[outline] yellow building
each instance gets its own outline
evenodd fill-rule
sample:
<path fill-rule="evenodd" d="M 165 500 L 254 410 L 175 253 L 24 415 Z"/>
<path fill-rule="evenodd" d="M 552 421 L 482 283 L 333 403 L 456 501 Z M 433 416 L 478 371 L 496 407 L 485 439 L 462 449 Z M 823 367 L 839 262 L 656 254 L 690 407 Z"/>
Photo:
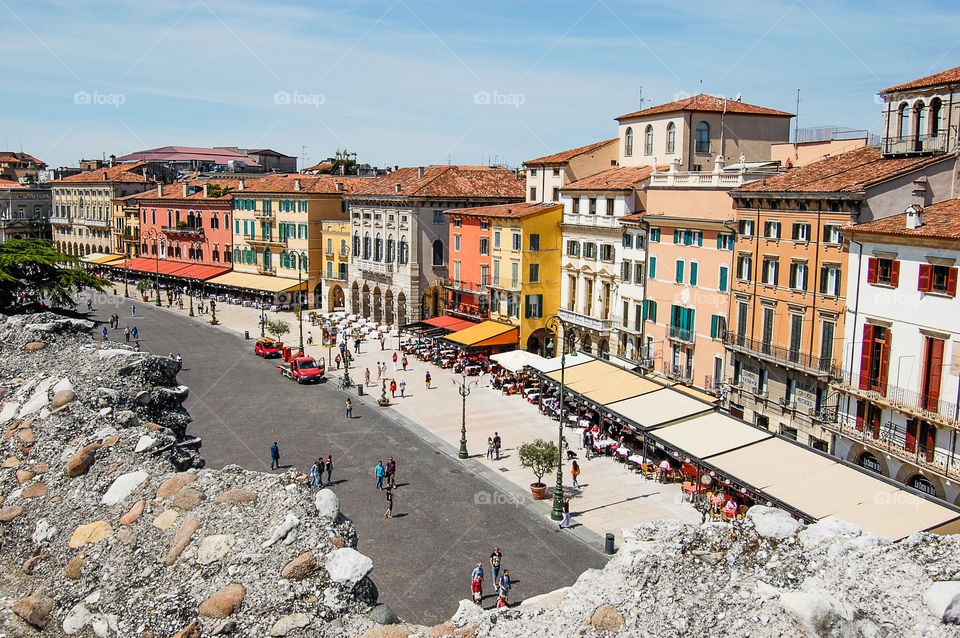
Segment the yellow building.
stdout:
<path fill-rule="evenodd" d="M 564 205 L 557 203 L 515 203 L 491 206 L 450 210 L 447 214 L 465 218 L 478 217 L 487 222 L 479 227 L 489 231 L 489 241 L 482 237 L 477 241 L 452 246 L 451 260 L 484 264 L 489 259 L 489 281 L 478 282 L 489 289 L 489 319 L 520 326 L 520 348 L 544 354 L 547 339 L 544 329 L 545 317 L 556 313 L 560 302 L 561 222 Z"/>
<path fill-rule="evenodd" d="M 323 307 L 326 311 L 345 310 L 345 288 L 348 277 L 348 269 L 350 257 L 349 241 L 350 237 L 350 221 L 347 219 L 321 220 L 322 235 L 324 248 L 322 278 L 325 295 Z"/>
<path fill-rule="evenodd" d="M 112 252 L 118 254 L 122 254 L 131 259 L 138 257 L 140 240 L 139 227 L 140 214 L 139 207 L 139 200 L 142 193 L 112 199 L 113 213 L 113 233 L 114 241 Z"/>

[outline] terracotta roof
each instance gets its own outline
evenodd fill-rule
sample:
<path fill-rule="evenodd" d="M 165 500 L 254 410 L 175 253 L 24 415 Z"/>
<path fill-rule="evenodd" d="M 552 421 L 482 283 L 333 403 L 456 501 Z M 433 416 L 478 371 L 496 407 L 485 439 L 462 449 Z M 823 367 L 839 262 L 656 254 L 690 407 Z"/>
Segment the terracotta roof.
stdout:
<path fill-rule="evenodd" d="M 892 235 L 910 237 L 922 237 L 960 239 L 960 199 L 951 199 L 924 208 L 922 214 L 922 225 L 915 229 L 907 229 L 906 224 L 907 213 L 903 213 L 853 226 L 844 228 L 844 232 L 855 234 L 873 234 Z"/>
<path fill-rule="evenodd" d="M 239 179 L 235 178 L 226 179 L 217 177 L 218 178 L 182 180 L 165 186 L 163 196 L 157 196 L 157 189 L 129 196 L 127 197 L 143 200 L 199 200 L 206 201 L 229 200 L 237 191 Z M 231 189 L 227 194 L 216 197 L 203 197 L 203 187 L 204 183 L 214 184 Z M 188 185 L 194 192 L 187 196 L 183 196 L 183 188 L 184 184 Z"/>
<path fill-rule="evenodd" d="M 641 211 L 628 215 L 619 218 L 619 222 L 640 222 L 646 213 Z"/>
<path fill-rule="evenodd" d="M 956 67 L 938 73 L 887 88 L 880 92 L 885 93 L 910 89 L 924 88 L 943 84 L 960 83 L 960 67 Z"/>
<path fill-rule="evenodd" d="M 686 111 L 723 113 L 725 106 L 727 113 L 746 115 L 754 115 L 784 117 L 793 117 L 792 113 L 772 109 L 737 101 L 702 94 L 698 94 L 691 97 L 652 107 L 615 118 L 617 120 L 629 119 L 653 115 Z"/>
<path fill-rule="evenodd" d="M 235 161 L 248 166 L 258 166 L 257 162 L 241 153 L 227 149 L 217 149 L 180 146 L 166 146 L 132 153 L 115 159 L 120 162 L 143 161 L 147 160 L 158 161 L 198 161 L 219 164 L 225 164 L 229 161 Z"/>
<path fill-rule="evenodd" d="M 883 158 L 878 148 L 867 146 L 821 160 L 808 165 L 793 169 L 776 176 L 755 181 L 731 191 L 731 194 L 769 192 L 808 192 L 817 193 L 860 192 L 869 187 L 900 175 L 915 171 L 925 166 L 944 160 L 947 156 L 892 158 Z"/>
<path fill-rule="evenodd" d="M 423 167 L 424 177 L 419 177 L 419 167 L 405 167 L 377 178 L 358 178 L 362 180 L 350 195 L 359 196 L 381 196 L 447 198 L 523 198 L 525 189 L 523 181 L 517 178 L 514 173 L 504 168 L 497 167 L 446 165 L 436 165 Z M 399 183 L 400 191 L 396 190 Z"/>
<path fill-rule="evenodd" d="M 470 216 L 492 218 L 516 219 L 553 209 L 562 209 L 562 204 L 551 202 L 540 202 L 536 203 L 524 202 L 448 210 L 443 214 L 455 216 Z"/>
<path fill-rule="evenodd" d="M 132 164 L 119 164 L 112 167 L 106 167 L 84 172 L 53 181 L 52 184 L 111 183 L 146 183 L 155 181 L 144 177 L 143 168 L 148 165 L 145 161 Z"/>
<path fill-rule="evenodd" d="M 27 188 L 27 186 L 16 181 L 8 180 L 4 179 L 0 179 L 0 189 L 12 189 Z"/>
<path fill-rule="evenodd" d="M 585 154 L 610 144 L 617 143 L 619 138 L 613 138 L 584 146 L 564 151 L 524 162 L 525 165 L 566 163 L 571 159 L 580 155 Z"/>
<path fill-rule="evenodd" d="M 281 193 L 288 194 L 305 193 L 338 194 L 349 194 L 371 179 L 353 176 L 312 175 L 294 173 L 290 174 L 273 174 L 262 177 L 246 178 L 243 191 L 234 190 L 233 195 L 252 193 Z M 300 181 L 300 191 L 295 190 L 295 180 Z M 337 183 L 343 184 L 342 190 L 338 189 Z"/>
<path fill-rule="evenodd" d="M 0 151 L 0 163 L 18 162 L 31 162 L 41 166 L 46 166 L 43 162 L 36 158 L 25 153 L 19 152 Z"/>
<path fill-rule="evenodd" d="M 640 182 L 648 178 L 653 173 L 654 168 L 650 166 L 629 166 L 612 168 L 571 183 L 561 189 L 561 191 L 575 190 L 580 191 L 592 191 L 631 190 Z"/>

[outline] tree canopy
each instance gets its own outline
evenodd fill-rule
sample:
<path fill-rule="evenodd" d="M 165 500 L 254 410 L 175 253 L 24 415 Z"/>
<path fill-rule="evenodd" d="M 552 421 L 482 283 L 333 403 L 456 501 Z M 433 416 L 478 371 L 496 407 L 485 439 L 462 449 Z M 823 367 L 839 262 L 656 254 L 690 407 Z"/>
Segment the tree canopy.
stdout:
<path fill-rule="evenodd" d="M 0 311 L 11 312 L 25 299 L 32 300 L 43 297 L 56 306 L 76 307 L 76 303 L 71 296 L 82 288 L 91 288 L 101 292 L 104 287 L 104 281 L 77 265 L 79 260 L 56 249 L 51 241 L 38 239 L 10 239 L 0 244 Z"/>

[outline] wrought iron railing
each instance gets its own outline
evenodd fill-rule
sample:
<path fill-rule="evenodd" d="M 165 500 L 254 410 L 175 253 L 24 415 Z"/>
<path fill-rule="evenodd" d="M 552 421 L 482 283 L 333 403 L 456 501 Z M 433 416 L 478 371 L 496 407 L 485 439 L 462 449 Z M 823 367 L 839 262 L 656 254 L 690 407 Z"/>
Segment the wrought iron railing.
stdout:
<path fill-rule="evenodd" d="M 733 332 L 726 332 L 723 339 L 725 345 L 733 349 L 745 352 L 749 354 L 774 361 L 780 364 L 804 370 L 813 374 L 824 375 L 839 379 L 841 372 L 840 368 L 834 364 L 832 359 L 825 359 L 808 354 L 792 348 L 787 348 L 759 340 L 748 338 L 744 335 Z"/>
<path fill-rule="evenodd" d="M 857 396 L 922 419 L 955 426 L 958 426 L 958 407 L 955 402 L 947 401 L 936 396 L 896 386 L 874 377 L 860 377 L 858 373 L 844 370 L 840 382 L 834 386 L 846 393 Z"/>
<path fill-rule="evenodd" d="M 940 153 L 947 151 L 947 134 L 944 132 L 937 135 L 919 136 L 908 136 L 904 137 L 894 136 L 884 138 L 883 143 L 883 153 L 888 154 Z"/>
<path fill-rule="evenodd" d="M 671 379 L 685 383 L 692 383 L 693 377 L 692 367 L 680 365 L 676 365 L 668 361 L 662 361 L 662 371 L 665 376 Z"/>
<path fill-rule="evenodd" d="M 673 340 L 689 343 L 693 343 L 695 339 L 695 331 L 693 330 L 671 325 L 669 328 L 669 338 Z"/>

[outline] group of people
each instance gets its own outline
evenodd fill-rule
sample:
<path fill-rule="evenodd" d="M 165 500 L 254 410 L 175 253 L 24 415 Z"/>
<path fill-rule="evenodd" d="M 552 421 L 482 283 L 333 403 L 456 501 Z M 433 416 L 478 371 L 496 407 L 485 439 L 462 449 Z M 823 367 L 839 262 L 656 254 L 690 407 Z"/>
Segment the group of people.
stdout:
<path fill-rule="evenodd" d="M 124 326 L 124 333 L 125 341 L 129 343 L 133 338 L 134 342 L 134 350 L 138 353 L 141 349 L 139 342 L 139 332 L 137 326 Z M 103 342 L 109 340 L 110 330 L 119 330 L 120 318 L 118 314 L 114 313 L 109 316 L 109 327 L 103 327 L 101 333 Z M 92 301 L 88 298 L 87 303 L 88 309 L 92 311 Z M 131 304 L 131 316 L 135 316 L 135 306 Z"/>
<path fill-rule="evenodd" d="M 494 589 L 498 596 L 496 607 L 506 607 L 510 605 L 508 599 L 511 586 L 510 574 L 508 569 L 501 569 L 503 558 L 500 548 L 496 546 L 490 555 L 489 562 Z M 471 574 L 471 589 L 473 601 L 478 606 L 482 606 L 484 577 L 485 577 L 483 564 L 479 561 Z"/>
<path fill-rule="evenodd" d="M 391 393 L 391 397 L 396 398 L 396 394 L 399 390 L 401 399 L 405 397 L 406 385 L 406 380 L 402 378 L 398 382 L 396 378 L 390 378 L 388 388 Z M 377 381 L 379 382 L 386 378 L 386 371 L 387 365 L 383 362 L 377 362 Z M 371 373 L 369 368 L 365 368 L 364 373 L 364 384 L 366 388 L 371 385 Z M 397 354 L 393 353 L 394 365 L 394 370 L 397 371 Z M 405 356 L 403 358 L 403 369 L 406 370 L 407 360 Z M 339 356 L 338 358 L 338 369 L 339 367 Z"/>
<path fill-rule="evenodd" d="M 310 476 L 310 484 L 318 489 L 322 489 L 325 485 L 323 479 L 326 472 L 326 485 L 332 485 L 332 475 L 333 465 L 332 456 L 327 456 L 325 461 L 322 454 L 311 467 Z"/>
<path fill-rule="evenodd" d="M 396 478 L 396 463 L 391 455 L 385 465 L 381 459 L 374 468 L 377 489 L 381 491 L 385 489 L 386 493 L 387 508 L 384 514 L 385 518 L 393 518 L 393 507 L 395 499 L 394 491 L 397 487 Z"/>
<path fill-rule="evenodd" d="M 489 460 L 500 460 L 500 455 L 502 443 L 502 439 L 495 430 L 493 437 L 488 437 L 486 458 Z"/>

